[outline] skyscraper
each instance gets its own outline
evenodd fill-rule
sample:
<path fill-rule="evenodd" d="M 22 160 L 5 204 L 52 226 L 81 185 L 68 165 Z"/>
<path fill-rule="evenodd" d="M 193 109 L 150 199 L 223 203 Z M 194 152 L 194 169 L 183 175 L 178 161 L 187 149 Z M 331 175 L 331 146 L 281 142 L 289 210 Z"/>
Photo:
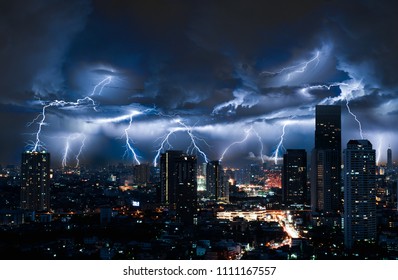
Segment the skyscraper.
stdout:
<path fill-rule="evenodd" d="M 44 211 L 50 209 L 50 160 L 50 154 L 44 151 L 42 152 L 26 152 L 22 154 L 21 169 L 21 208 L 27 210 Z"/>
<path fill-rule="evenodd" d="M 390 147 L 387 150 L 387 171 L 390 171 L 388 172 L 392 171 L 393 167 L 392 160 L 392 151 Z"/>
<path fill-rule="evenodd" d="M 306 196 L 307 198 L 307 155 L 305 149 L 288 149 L 283 158 L 282 183 L 282 190 L 283 202 L 288 206 L 294 204 L 302 204 L 302 205 L 307 203 Z"/>
<path fill-rule="evenodd" d="M 316 105 L 315 149 L 312 151 L 311 162 L 311 207 L 313 212 L 321 212 L 326 214 L 337 213 L 342 210 L 341 195 L 341 107 L 334 105 Z"/>
<path fill-rule="evenodd" d="M 206 170 L 206 185 L 207 191 L 210 197 L 216 199 L 214 200 L 218 200 L 225 195 L 223 191 L 223 171 L 219 161 L 217 160 L 215 161 L 211 161 L 207 163 Z"/>
<path fill-rule="evenodd" d="M 189 225 L 196 224 L 197 206 L 197 160 L 195 156 L 187 155 L 182 155 L 176 159 L 177 177 L 177 184 L 175 189 L 176 193 L 176 217 L 177 221 L 184 223 L 185 225 Z"/>
<path fill-rule="evenodd" d="M 176 192 L 175 187 L 176 189 L 176 182 L 177 174 L 176 161 L 183 153 L 180 151 L 169 150 L 162 154 L 161 153 L 160 162 L 160 173 L 161 203 L 163 204 L 171 206 L 171 208 L 175 208 L 176 198 L 175 196 Z"/>
<path fill-rule="evenodd" d="M 370 242 L 372 243 L 376 241 L 376 183 L 375 179 L 376 173 L 375 149 L 372 149 L 372 144 L 367 140 L 350 140 L 344 152 L 344 240 L 346 248 L 351 248 L 358 241 Z"/>
<path fill-rule="evenodd" d="M 183 222 L 183 223 L 188 225 L 193 224 L 196 216 L 197 202 L 197 161 L 195 156 L 187 155 L 179 151 L 173 151 L 169 150 L 162 154 L 160 158 L 161 186 L 161 202 L 169 207 L 170 210 L 175 212 L 177 221 Z"/>
<path fill-rule="evenodd" d="M 315 149 L 322 150 L 328 149 L 341 151 L 341 107 L 338 105 L 316 105 L 316 116 L 315 145 Z"/>

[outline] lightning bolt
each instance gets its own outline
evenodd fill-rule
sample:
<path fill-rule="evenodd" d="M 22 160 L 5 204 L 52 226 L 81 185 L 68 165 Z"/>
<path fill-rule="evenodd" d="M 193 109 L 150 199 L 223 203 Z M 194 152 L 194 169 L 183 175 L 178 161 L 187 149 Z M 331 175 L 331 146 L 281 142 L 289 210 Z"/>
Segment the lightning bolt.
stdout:
<path fill-rule="evenodd" d="M 297 73 L 302 73 L 306 71 L 310 64 L 311 64 L 316 61 L 316 62 L 314 66 L 315 69 L 318 65 L 320 60 L 320 51 L 316 51 L 315 55 L 309 60 L 296 65 L 285 67 L 280 70 L 276 72 L 272 72 L 266 71 L 261 72 L 260 75 L 276 76 L 285 72 L 288 72 L 286 78 L 286 80 L 290 80 L 291 76 Z"/>
<path fill-rule="evenodd" d="M 264 147 L 263 142 L 261 137 L 256 130 L 253 129 L 253 131 L 258 139 L 258 140 L 260 144 L 260 154 L 262 162 L 263 164 L 264 162 L 264 153 L 263 155 Z"/>
<path fill-rule="evenodd" d="M 143 111 L 134 110 L 130 110 L 128 114 L 121 115 L 116 117 L 112 117 L 96 119 L 95 123 L 101 124 L 118 123 L 123 122 L 128 120 L 128 125 L 125 127 L 124 132 L 118 139 L 125 139 L 125 151 L 123 155 L 123 159 L 124 158 L 128 157 L 130 153 L 137 164 L 141 164 L 136 150 L 133 146 L 134 142 L 130 136 L 129 133 L 133 125 L 133 118 L 138 115 L 153 113 L 159 115 L 156 108 L 150 108 Z"/>
<path fill-rule="evenodd" d="M 132 144 L 133 142 L 129 135 L 129 130 L 131 129 L 133 121 L 133 117 L 139 115 L 143 114 L 147 114 L 151 112 L 156 112 L 154 113 L 158 114 L 155 108 L 151 108 L 143 111 L 132 110 L 129 115 L 120 116 L 120 117 L 104 119 L 100 120 L 101 123 L 118 122 L 126 119 L 130 120 L 128 125 L 124 130 L 125 143 L 125 149 L 126 149 L 124 154 L 123 157 L 126 157 L 131 153 L 134 159 L 137 164 L 141 164 L 138 158 L 138 156 Z"/>
<path fill-rule="evenodd" d="M 275 166 L 278 162 L 279 156 L 279 151 L 282 150 L 286 150 L 283 145 L 284 138 L 285 134 L 285 129 L 288 124 L 288 122 L 285 122 L 282 129 L 282 133 L 280 137 L 280 140 L 277 146 L 275 151 L 272 155 L 272 156 L 274 159 Z"/>
<path fill-rule="evenodd" d="M 364 139 L 362 128 L 361 122 L 359 121 L 357 117 L 351 110 L 349 106 L 349 101 L 347 98 L 346 102 L 346 106 L 348 110 L 349 113 L 353 116 L 355 120 L 358 124 L 359 128 L 359 131 L 361 139 Z"/>
<path fill-rule="evenodd" d="M 89 95 L 91 96 L 95 95 L 95 93 L 98 87 L 100 87 L 100 89 L 97 95 L 101 95 L 102 92 L 104 87 L 110 83 L 111 83 L 112 79 L 112 78 L 113 77 L 109 76 L 107 77 L 101 81 L 96 85 L 95 85 L 91 94 Z"/>
<path fill-rule="evenodd" d="M 43 149 L 43 143 L 40 139 L 40 135 L 42 131 L 43 126 L 47 125 L 46 121 L 45 123 L 46 117 L 46 112 L 47 108 L 52 107 L 76 106 L 78 106 L 86 99 L 80 99 L 76 102 L 68 102 L 61 100 L 56 100 L 48 104 L 43 106 L 42 111 L 35 119 L 27 124 L 28 127 L 32 125 L 37 122 L 38 122 L 38 129 L 36 133 L 35 132 L 36 137 L 36 141 L 34 143 L 32 150 L 34 152 L 38 151 Z M 91 98 L 88 99 L 92 100 Z"/>
<path fill-rule="evenodd" d="M 196 142 L 197 140 L 200 141 L 204 142 L 207 146 L 209 146 L 205 140 L 194 135 L 192 131 L 193 129 L 193 127 L 189 127 L 184 123 L 180 120 L 176 121 L 187 130 L 186 131 L 188 134 L 191 140 L 191 144 L 187 151 L 188 154 L 190 149 L 192 151 L 191 152 L 192 154 L 194 150 L 198 151 L 202 156 L 204 159 L 206 163 L 208 163 L 208 159 L 206 154 L 200 149 Z M 191 147 L 192 147 L 191 149 L 189 148 Z"/>
<path fill-rule="evenodd" d="M 205 152 L 199 147 L 198 142 L 199 141 L 203 142 L 203 143 L 209 147 L 211 147 L 209 145 L 204 139 L 197 136 L 193 134 L 194 127 L 186 125 L 183 121 L 179 119 L 175 119 L 174 122 L 180 125 L 180 127 L 174 128 L 169 131 L 166 135 L 158 139 L 163 139 L 160 144 L 160 147 L 156 150 L 156 154 L 154 158 L 153 163 L 155 167 L 157 166 L 157 162 L 159 158 L 161 152 L 168 148 L 168 149 L 172 148 L 172 146 L 169 141 L 169 138 L 174 134 L 180 131 L 188 132 L 187 133 L 191 141 L 186 151 L 186 153 L 190 153 L 192 154 L 195 150 L 202 156 L 206 163 L 208 163 L 208 158 Z"/>
<path fill-rule="evenodd" d="M 166 149 L 171 149 L 173 148 L 169 141 L 169 137 L 174 134 L 177 130 L 175 129 L 172 130 L 168 132 L 170 133 L 168 133 L 164 136 L 162 141 L 161 142 L 160 146 L 158 150 L 156 150 L 156 154 L 154 159 L 153 162 L 154 167 L 158 166 L 157 165 L 157 162 L 161 152 L 165 150 Z"/>
<path fill-rule="evenodd" d="M 359 133 L 362 140 L 364 137 L 361 123 L 357 117 L 351 110 L 350 106 L 349 105 L 349 101 L 353 99 L 354 97 L 353 98 L 354 93 L 357 93 L 361 95 L 365 95 L 364 91 L 364 87 L 361 80 L 359 81 L 353 80 L 348 83 L 339 83 L 339 87 L 341 91 L 341 93 L 339 97 L 335 98 L 336 99 L 345 100 L 346 102 L 346 106 L 349 113 L 353 116 L 355 120 L 358 124 L 359 129 Z"/>
<path fill-rule="evenodd" d="M 74 135 L 69 135 L 66 139 L 64 151 L 62 161 L 62 167 L 66 167 L 67 166 L 67 162 L 69 155 L 69 154 L 71 147 L 71 141 L 74 141 L 79 138 L 82 138 L 82 141 L 80 146 L 79 151 L 75 157 L 76 161 L 75 169 L 76 168 L 78 168 L 80 163 L 80 162 L 79 158 L 81 154 L 85 144 L 86 136 L 82 134 L 72 134 Z"/>
<path fill-rule="evenodd" d="M 263 144 L 262 139 L 258 132 L 252 126 L 248 129 L 244 130 L 245 134 L 244 138 L 242 140 L 238 141 L 236 141 L 227 146 L 224 150 L 220 157 L 219 161 L 221 162 L 230 148 L 236 145 L 241 144 L 247 141 L 252 132 L 255 136 L 256 136 L 260 144 L 260 154 L 262 162 L 264 163 L 264 156 L 263 152 L 264 148 Z"/>
<path fill-rule="evenodd" d="M 36 140 L 32 149 L 32 152 L 36 152 L 39 149 L 43 149 L 43 144 L 40 139 L 40 135 L 42 128 L 45 124 L 46 114 L 45 115 L 46 108 L 47 108 L 51 105 L 47 105 L 42 108 L 42 113 L 37 116 L 33 121 L 27 124 L 28 128 L 30 126 L 37 121 L 39 121 L 38 124 L 38 129 L 36 133 Z M 41 120 L 40 118 L 41 116 Z"/>
<path fill-rule="evenodd" d="M 131 143 L 133 143 L 133 142 L 130 138 L 128 131 L 130 130 L 132 126 L 133 118 L 136 114 L 137 113 L 132 113 L 129 117 L 129 123 L 127 127 L 125 128 L 124 133 L 125 131 L 124 135 L 126 140 L 126 146 L 125 144 L 126 150 L 123 157 L 127 157 L 130 152 L 132 154 L 134 159 L 137 163 L 137 164 L 141 164 L 139 160 L 136 152 Z"/>
<path fill-rule="evenodd" d="M 82 135 L 82 140 L 81 145 L 79 151 L 76 156 L 75 158 L 76 160 L 76 164 L 75 168 L 78 168 L 80 164 L 80 159 L 79 159 L 81 154 L 82 154 L 83 149 L 85 145 L 86 137 L 85 135 Z"/>
<path fill-rule="evenodd" d="M 91 95 L 85 97 L 81 99 L 78 99 L 74 102 L 67 101 L 61 100 L 56 100 L 44 105 L 43 105 L 41 113 L 35 117 L 32 121 L 27 124 L 28 127 L 36 123 L 38 124 L 38 128 L 35 134 L 36 138 L 33 145 L 32 152 L 35 152 L 39 150 L 43 150 L 44 148 L 43 142 L 39 139 L 42 131 L 43 126 L 47 125 L 46 121 L 46 110 L 50 107 L 61 107 L 68 106 L 77 107 L 83 105 L 92 105 L 95 111 L 96 102 L 90 97 L 91 96 L 94 95 L 98 87 L 101 86 L 99 93 L 101 93 L 105 85 L 109 84 L 111 82 L 111 78 L 112 77 L 108 76 L 97 84 L 92 91 Z"/>
<path fill-rule="evenodd" d="M 378 139 L 377 157 L 376 160 L 376 166 L 379 166 L 381 156 L 382 144 L 383 140 L 382 136 L 379 136 Z"/>
<path fill-rule="evenodd" d="M 339 87 L 340 91 L 341 91 L 340 95 L 332 98 L 329 97 L 320 102 L 320 104 L 331 103 L 335 103 L 340 101 L 344 101 L 349 114 L 353 116 L 355 121 L 357 122 L 361 139 L 364 139 L 363 128 L 362 130 L 362 125 L 358 118 L 352 111 L 350 107 L 349 103 L 353 98 L 354 93 L 358 93 L 359 96 L 364 96 L 365 94 L 363 85 L 361 80 L 357 82 L 355 79 L 345 82 L 339 82 L 333 83 L 329 85 L 320 85 L 310 86 L 302 89 L 302 93 L 307 93 L 309 89 L 325 89 L 329 90 L 333 87 Z"/>
<path fill-rule="evenodd" d="M 62 166 L 63 168 L 66 167 L 67 163 L 67 159 L 70 148 L 70 144 L 69 141 L 71 140 L 71 136 L 69 136 L 66 141 L 63 157 L 62 162 Z"/>
<path fill-rule="evenodd" d="M 250 135 L 250 133 L 252 129 L 252 127 L 249 129 L 245 130 L 245 137 L 241 140 L 240 141 L 236 141 L 232 143 L 224 149 L 223 153 L 222 153 L 220 158 L 219 160 L 221 163 L 223 159 L 228 150 L 233 146 L 238 144 L 242 144 L 242 143 L 246 142 Z"/>

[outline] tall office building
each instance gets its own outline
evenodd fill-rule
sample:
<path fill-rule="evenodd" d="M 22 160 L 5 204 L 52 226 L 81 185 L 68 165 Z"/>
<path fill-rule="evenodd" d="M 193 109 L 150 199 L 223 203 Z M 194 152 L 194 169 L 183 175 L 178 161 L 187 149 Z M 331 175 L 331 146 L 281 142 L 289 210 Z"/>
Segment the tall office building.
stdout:
<path fill-rule="evenodd" d="M 177 221 L 184 223 L 185 225 L 189 225 L 196 224 L 197 214 L 197 160 L 195 156 L 189 155 L 183 155 L 176 159 L 177 177 L 176 196 L 176 217 Z"/>
<path fill-rule="evenodd" d="M 176 181 L 177 175 L 176 160 L 183 154 L 182 151 L 177 151 L 169 150 L 160 155 L 160 173 L 161 203 L 163 204 L 171 206 L 171 208 L 175 208 L 176 198 L 175 193 L 176 195 Z"/>
<path fill-rule="evenodd" d="M 316 105 L 315 147 L 312 152 L 311 161 L 311 207 L 313 212 L 321 212 L 327 214 L 339 213 L 342 209 L 341 196 L 341 107 L 334 105 Z"/>
<path fill-rule="evenodd" d="M 283 158 L 282 181 L 282 191 L 283 201 L 287 207 L 293 204 L 299 204 L 303 205 L 309 203 L 306 199 L 307 195 L 307 155 L 305 149 L 288 149 Z"/>
<path fill-rule="evenodd" d="M 22 209 L 40 211 L 50 210 L 50 154 L 44 151 L 42 152 L 26 152 L 22 154 L 21 169 L 21 201 L 20 205 Z"/>
<path fill-rule="evenodd" d="M 175 211 L 177 221 L 183 222 L 185 224 L 189 225 L 194 223 L 196 217 L 197 201 L 197 161 L 195 156 L 187 155 L 179 151 L 175 151 L 169 150 L 162 154 L 160 158 L 161 188 L 161 202 L 169 207 L 170 211 Z"/>
<path fill-rule="evenodd" d="M 390 147 L 387 150 L 387 171 L 392 171 L 393 167 L 392 158 L 392 151 Z"/>
<path fill-rule="evenodd" d="M 211 161 L 207 163 L 206 170 L 206 185 L 207 191 L 210 197 L 216 199 L 214 200 L 218 200 L 225 196 L 225 193 L 223 183 L 223 172 L 222 167 L 219 161 L 215 161 Z"/>
<path fill-rule="evenodd" d="M 370 242 L 372 243 L 376 241 L 376 168 L 375 151 L 372 147 L 372 144 L 367 140 L 350 140 L 344 152 L 344 240 L 346 248 L 351 248 L 358 241 Z"/>

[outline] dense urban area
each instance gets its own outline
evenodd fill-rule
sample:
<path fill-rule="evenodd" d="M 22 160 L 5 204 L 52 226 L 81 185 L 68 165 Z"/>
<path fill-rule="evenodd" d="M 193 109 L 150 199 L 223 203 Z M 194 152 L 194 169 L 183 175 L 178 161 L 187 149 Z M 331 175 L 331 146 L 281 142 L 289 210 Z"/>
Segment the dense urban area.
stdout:
<path fill-rule="evenodd" d="M 307 151 L 300 149 L 287 149 L 282 159 L 249 165 L 244 168 L 229 168 L 217 160 L 199 164 L 196 156 L 173 150 L 163 151 L 158 167 L 145 163 L 137 165 L 123 163 L 105 166 L 90 164 L 77 167 L 51 168 L 51 156 L 45 151 L 28 151 L 23 153 L 20 166 L 9 165 L 0 167 L 0 250 L 2 259 L 263 259 L 398 259 L 397 165 L 393 162 L 391 149 L 387 149 L 387 163 L 376 163 L 376 153 L 369 140 L 350 140 L 341 152 L 340 106 L 317 106 L 315 137 L 315 147 L 311 152 L 311 160 L 307 160 Z"/>

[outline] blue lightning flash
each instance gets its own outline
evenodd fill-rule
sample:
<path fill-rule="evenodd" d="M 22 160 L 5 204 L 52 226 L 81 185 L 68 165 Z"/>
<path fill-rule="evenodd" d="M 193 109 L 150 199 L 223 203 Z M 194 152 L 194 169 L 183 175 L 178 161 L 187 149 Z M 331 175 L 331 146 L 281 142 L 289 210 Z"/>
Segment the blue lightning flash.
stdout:
<path fill-rule="evenodd" d="M 285 122 L 282 128 L 282 133 L 280 137 L 280 140 L 274 152 L 271 157 L 273 158 L 275 165 L 277 165 L 278 161 L 279 158 L 280 160 L 279 154 L 281 154 L 286 150 L 283 145 L 284 138 L 285 134 L 285 129 L 288 124 L 288 122 Z"/>
<path fill-rule="evenodd" d="M 174 134 L 179 129 L 172 129 L 164 136 L 162 142 L 161 140 L 160 146 L 158 150 L 156 150 L 156 154 L 154 158 L 153 163 L 154 167 L 158 166 L 157 165 L 157 162 L 161 152 L 168 149 L 173 149 L 173 147 L 170 143 L 169 140 L 170 136 Z"/>
<path fill-rule="evenodd" d="M 271 76 L 276 76 L 281 74 L 285 72 L 287 72 L 286 80 L 290 80 L 291 76 L 296 74 L 299 73 L 304 73 L 311 64 L 314 64 L 312 68 L 316 68 L 318 66 L 320 59 L 320 53 L 318 50 L 313 57 L 307 61 L 294 65 L 282 68 L 282 69 L 276 72 L 272 72 L 266 71 L 261 72 L 260 75 Z"/>
<path fill-rule="evenodd" d="M 66 167 L 67 163 L 67 159 L 69 152 L 70 148 L 70 144 L 71 136 L 69 136 L 66 141 L 63 157 L 62 162 L 62 167 Z"/>
<path fill-rule="evenodd" d="M 200 138 L 194 135 L 192 131 L 194 127 L 190 127 L 188 126 L 180 120 L 177 120 L 177 121 L 180 125 L 184 127 L 189 136 L 191 141 L 190 145 L 187 149 L 187 153 L 193 153 L 194 151 L 195 150 L 201 154 L 204 159 L 206 163 L 208 163 L 208 159 L 206 154 L 200 149 L 197 143 L 197 141 L 201 141 L 203 142 L 209 147 L 208 143 L 202 138 Z"/>
<path fill-rule="evenodd" d="M 347 98 L 346 102 L 346 106 L 348 110 L 349 113 L 353 116 L 355 120 L 358 124 L 359 128 L 359 131 L 361 139 L 364 139 L 363 133 L 362 126 L 361 122 L 359 121 L 357 117 L 351 110 L 349 105 L 349 101 Z"/>
<path fill-rule="evenodd" d="M 135 110 L 130 110 L 129 114 L 125 114 L 120 116 L 96 119 L 95 123 L 103 124 L 116 123 L 122 122 L 127 120 L 128 124 L 125 128 L 123 133 L 119 139 L 125 139 L 125 151 L 123 155 L 123 159 L 127 157 L 131 154 L 134 160 L 137 164 L 141 164 L 140 160 L 135 148 L 133 147 L 134 142 L 130 136 L 129 132 L 132 128 L 133 124 L 133 118 L 139 115 L 153 113 L 157 114 L 156 108 L 152 108 L 141 111 Z"/>
<path fill-rule="evenodd" d="M 112 77 L 108 76 L 97 84 L 90 95 L 80 99 L 78 99 L 74 102 L 61 100 L 56 100 L 48 103 L 48 104 L 44 103 L 42 109 L 41 113 L 35 117 L 32 121 L 27 124 L 28 127 L 36 123 L 38 124 L 38 128 L 35 134 L 35 140 L 32 148 L 32 152 L 41 151 L 39 150 L 44 150 L 44 143 L 42 142 L 40 137 L 42 132 L 43 126 L 49 125 L 46 122 L 46 112 L 48 108 L 53 107 L 62 107 L 69 106 L 73 107 L 86 106 L 90 106 L 95 109 L 96 104 L 94 100 L 89 96 L 93 96 L 96 92 L 98 87 L 100 87 L 99 95 L 105 86 L 110 83 Z M 65 147 L 66 150 L 69 147 Z"/>
<path fill-rule="evenodd" d="M 379 136 L 378 139 L 378 147 L 376 153 L 376 164 L 378 167 L 380 162 L 382 151 L 383 137 L 381 136 Z"/>
<path fill-rule="evenodd" d="M 354 94 L 357 94 L 357 97 L 363 96 L 365 95 L 364 88 L 362 81 L 350 80 L 351 81 L 333 83 L 329 85 L 320 85 L 312 86 L 302 89 L 302 92 L 307 92 L 308 89 L 318 89 L 323 88 L 329 90 L 333 87 L 338 86 L 341 92 L 340 95 L 333 98 L 329 97 L 323 100 L 320 104 L 331 102 L 334 103 L 340 101 L 344 101 L 349 114 L 353 116 L 355 121 L 357 122 L 361 139 L 364 139 L 364 135 L 361 122 L 359 120 L 356 114 L 353 113 L 351 109 L 349 104 L 350 100 L 354 99 Z"/>
<path fill-rule="evenodd" d="M 86 139 L 86 136 L 84 135 L 82 135 L 82 139 L 80 147 L 78 153 L 77 153 L 75 158 L 76 160 L 76 164 L 75 168 L 78 168 L 80 165 L 80 157 L 84 148 Z"/>
<path fill-rule="evenodd" d="M 82 134 L 72 134 L 74 135 L 69 135 L 66 140 L 65 145 L 62 161 L 62 167 L 66 167 L 67 166 L 67 162 L 69 157 L 69 153 L 71 148 L 71 141 L 75 141 L 76 139 L 81 138 L 81 144 L 78 152 L 75 157 L 76 163 L 75 168 L 78 168 L 80 164 L 80 156 L 82 152 L 85 145 L 86 136 Z"/>
<path fill-rule="evenodd" d="M 260 144 L 260 154 L 262 162 L 263 164 L 264 162 L 264 147 L 263 142 L 261 137 L 257 131 L 253 129 L 253 131 L 256 137 L 257 137 Z"/>
<path fill-rule="evenodd" d="M 110 83 L 111 83 L 112 79 L 112 78 L 113 77 L 109 76 L 107 77 L 101 81 L 96 85 L 95 85 L 91 94 L 90 95 L 90 96 L 94 96 L 96 94 L 98 86 L 99 88 L 100 86 L 100 89 L 97 94 L 97 95 L 101 95 L 102 91 L 103 91 L 104 87 Z"/>
<path fill-rule="evenodd" d="M 126 149 L 123 157 L 127 157 L 130 152 L 132 154 L 134 159 L 137 164 L 141 164 L 139 160 L 136 152 L 132 144 L 133 142 L 130 137 L 129 134 L 129 130 L 130 130 L 132 126 L 133 118 L 136 115 L 141 114 L 141 113 L 137 111 L 133 111 L 129 116 L 129 122 L 128 126 L 124 129 L 124 135 L 126 143 L 125 147 Z"/>
<path fill-rule="evenodd" d="M 160 147 L 156 150 L 156 154 L 153 161 L 154 166 L 156 167 L 161 152 L 167 149 L 171 149 L 172 147 L 169 140 L 172 135 L 178 132 L 183 131 L 187 133 L 190 139 L 190 144 L 185 152 L 193 154 L 195 150 L 202 156 L 206 163 L 208 162 L 208 158 L 206 154 L 199 146 L 198 142 L 203 142 L 206 146 L 210 147 L 208 143 L 204 139 L 197 136 L 193 133 L 194 127 L 186 125 L 181 119 L 176 119 L 173 121 L 181 126 L 173 128 L 167 133 L 168 134 L 158 139 L 161 140 Z"/>
<path fill-rule="evenodd" d="M 342 97 L 346 100 L 346 106 L 349 113 L 353 116 L 359 127 L 359 131 L 361 139 L 364 139 L 364 137 L 361 123 L 357 117 L 351 110 L 350 106 L 349 105 L 349 101 L 353 99 L 354 97 L 354 93 L 358 93 L 362 95 L 364 95 L 364 86 L 362 85 L 362 81 L 352 81 L 352 83 L 348 84 L 343 84 L 340 86 L 341 92 Z"/>
<path fill-rule="evenodd" d="M 262 139 L 256 130 L 255 130 L 252 125 L 249 129 L 246 129 L 244 130 L 245 134 L 244 138 L 242 140 L 238 141 L 236 141 L 227 146 L 224 150 L 220 157 L 219 161 L 221 162 L 224 158 L 226 154 L 229 150 L 232 147 L 236 145 L 245 143 L 249 138 L 252 133 L 256 136 L 260 144 L 260 154 L 262 162 L 264 163 L 264 159 L 263 150 L 264 149 Z"/>

